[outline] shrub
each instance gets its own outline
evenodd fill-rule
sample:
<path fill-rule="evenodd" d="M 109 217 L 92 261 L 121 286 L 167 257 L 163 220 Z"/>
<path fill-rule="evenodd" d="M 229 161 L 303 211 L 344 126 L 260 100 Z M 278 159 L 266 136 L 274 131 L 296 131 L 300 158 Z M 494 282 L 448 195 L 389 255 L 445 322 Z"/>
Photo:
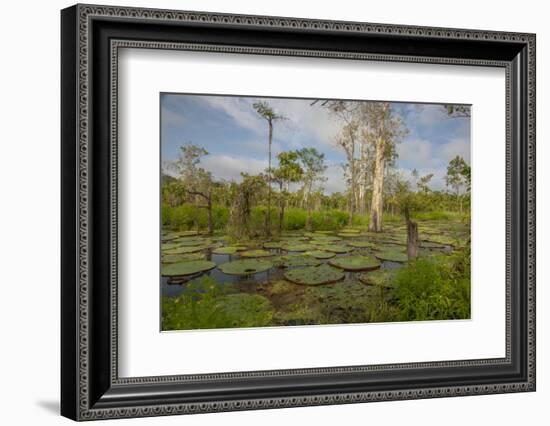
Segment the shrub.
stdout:
<path fill-rule="evenodd" d="M 443 256 L 430 259 L 418 259 L 396 273 L 395 279 L 397 300 L 401 311 L 401 319 L 406 321 L 415 320 L 426 320 L 465 319 L 470 318 L 470 278 L 469 249 L 450 258 Z"/>

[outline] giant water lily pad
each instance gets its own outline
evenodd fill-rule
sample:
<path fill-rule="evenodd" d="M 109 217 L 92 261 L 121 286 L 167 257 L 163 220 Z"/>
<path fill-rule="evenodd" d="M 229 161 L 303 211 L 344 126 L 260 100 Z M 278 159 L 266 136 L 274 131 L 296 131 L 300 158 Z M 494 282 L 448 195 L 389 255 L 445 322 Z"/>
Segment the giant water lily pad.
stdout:
<path fill-rule="evenodd" d="M 199 232 L 190 230 L 191 231 L 179 231 L 174 234 L 180 237 L 186 237 L 195 236 L 199 234 L 197 233 Z"/>
<path fill-rule="evenodd" d="M 184 254 L 193 253 L 202 251 L 206 249 L 208 247 L 200 245 L 199 246 L 179 247 L 172 249 L 163 251 L 165 252 L 163 253 L 169 255 Z"/>
<path fill-rule="evenodd" d="M 176 248 L 180 247 L 180 244 L 176 242 L 176 243 L 171 242 L 169 243 L 163 243 L 161 246 L 161 250 L 164 251 L 168 250 L 172 250 Z"/>
<path fill-rule="evenodd" d="M 359 280 L 365 284 L 370 285 L 388 287 L 392 287 L 393 285 L 392 281 L 393 281 L 394 274 L 391 270 L 383 269 L 379 269 L 371 272 L 362 273 L 364 274 L 359 275 Z"/>
<path fill-rule="evenodd" d="M 205 256 L 204 253 L 193 253 L 177 255 L 163 255 L 162 258 L 162 263 L 168 264 L 169 263 L 174 263 L 199 260 L 204 260 Z"/>
<path fill-rule="evenodd" d="M 270 241 L 272 242 L 267 242 L 263 244 L 263 247 L 266 249 L 278 249 L 282 248 L 283 244 L 282 242 L 278 242 Z"/>
<path fill-rule="evenodd" d="M 340 270 L 324 264 L 323 265 L 314 267 L 308 267 L 289 270 L 285 272 L 284 277 L 289 281 L 297 284 L 308 285 L 318 285 L 334 283 L 344 278 L 344 273 Z"/>
<path fill-rule="evenodd" d="M 342 238 L 334 236 L 317 236 L 309 242 L 313 243 L 311 244 L 318 243 L 330 243 L 343 240 L 342 239 Z"/>
<path fill-rule="evenodd" d="M 447 247 L 447 246 L 442 244 L 425 241 L 420 243 L 420 247 L 424 248 L 433 249 L 443 249 Z"/>
<path fill-rule="evenodd" d="M 347 244 L 350 246 L 356 248 L 371 248 L 375 247 L 374 243 L 366 241 L 352 241 Z"/>
<path fill-rule="evenodd" d="M 355 238 L 361 235 L 360 233 L 350 232 L 340 232 L 337 234 L 339 237 L 346 238 Z"/>
<path fill-rule="evenodd" d="M 268 257 L 274 255 L 270 251 L 257 249 L 259 250 L 250 250 L 239 252 L 240 256 L 244 257 L 253 258 L 264 257 Z"/>
<path fill-rule="evenodd" d="M 179 276 L 192 275 L 201 272 L 207 271 L 216 267 L 216 264 L 213 262 L 205 260 L 199 260 L 195 261 L 191 261 L 181 262 L 164 265 L 162 266 L 162 270 L 161 272 L 163 276 Z"/>
<path fill-rule="evenodd" d="M 281 267 L 288 267 L 309 266 L 316 266 L 321 264 L 321 261 L 311 256 L 308 256 L 304 254 L 294 255 L 281 256 L 278 258 L 276 260 L 277 265 Z"/>
<path fill-rule="evenodd" d="M 304 252 L 311 249 L 313 247 L 309 244 L 301 244 L 297 243 L 299 244 L 286 244 L 282 247 L 285 251 L 298 252 Z"/>
<path fill-rule="evenodd" d="M 407 262 L 408 260 L 407 254 L 403 252 L 398 250 L 387 249 L 373 254 L 379 259 L 384 261 L 399 262 Z"/>
<path fill-rule="evenodd" d="M 330 252 L 319 250 L 313 250 L 315 251 L 310 251 L 303 253 L 306 255 L 313 257 L 317 259 L 328 259 L 333 258 L 336 254 L 332 252 Z"/>
<path fill-rule="evenodd" d="M 234 275 L 249 275 L 265 271 L 273 267 L 273 263 L 269 261 L 265 260 L 255 259 L 241 259 L 234 261 L 225 263 L 219 266 L 219 269 L 223 272 L 227 274 Z"/>
<path fill-rule="evenodd" d="M 331 265 L 347 271 L 364 271 L 376 269 L 380 267 L 380 262 L 375 257 L 371 256 L 348 256 L 344 257 L 338 257 L 330 260 L 329 263 Z"/>
<path fill-rule="evenodd" d="M 206 245 L 212 244 L 212 240 L 202 239 L 182 239 L 184 240 L 180 240 L 177 244 L 182 247 Z"/>
<path fill-rule="evenodd" d="M 330 245 L 321 246 L 320 248 L 325 251 L 327 251 L 339 254 L 346 253 L 352 250 L 352 248 L 347 246 L 341 245 L 330 244 Z"/>
<path fill-rule="evenodd" d="M 237 253 L 239 251 L 239 247 L 235 246 L 228 246 L 226 247 L 219 247 L 212 250 L 212 253 L 215 254 L 227 254 L 229 255 Z"/>

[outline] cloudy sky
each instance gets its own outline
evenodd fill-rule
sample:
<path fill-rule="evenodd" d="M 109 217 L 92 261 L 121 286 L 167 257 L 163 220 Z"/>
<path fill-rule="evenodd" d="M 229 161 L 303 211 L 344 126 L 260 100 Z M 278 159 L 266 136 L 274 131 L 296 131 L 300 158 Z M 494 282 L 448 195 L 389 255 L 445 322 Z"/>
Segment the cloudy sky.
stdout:
<path fill-rule="evenodd" d="M 324 186 L 326 194 L 346 189 L 342 168 L 345 158 L 343 151 L 335 145 L 335 139 L 341 126 L 340 122 L 319 104 L 311 105 L 311 99 L 289 99 L 173 94 L 161 94 L 161 152 L 163 164 L 177 158 L 180 146 L 189 143 L 204 147 L 209 153 L 202 161 L 202 166 L 219 179 L 240 181 L 240 172 L 255 174 L 265 171 L 268 165 L 267 152 L 267 123 L 257 115 L 251 105 L 259 100 L 267 100 L 276 112 L 289 118 L 284 121 L 275 123 L 272 150 L 275 168 L 277 153 L 312 146 L 324 153 L 328 168 L 326 174 L 327 180 Z M 402 103 L 392 103 L 391 107 L 401 118 L 410 132 L 397 147 L 398 155 L 397 166 L 406 177 L 415 167 L 421 174 L 434 173 L 431 185 L 432 189 L 444 189 L 444 177 L 449 160 L 458 155 L 470 163 L 470 120 L 466 118 L 449 118 L 444 109 L 438 105 Z"/>

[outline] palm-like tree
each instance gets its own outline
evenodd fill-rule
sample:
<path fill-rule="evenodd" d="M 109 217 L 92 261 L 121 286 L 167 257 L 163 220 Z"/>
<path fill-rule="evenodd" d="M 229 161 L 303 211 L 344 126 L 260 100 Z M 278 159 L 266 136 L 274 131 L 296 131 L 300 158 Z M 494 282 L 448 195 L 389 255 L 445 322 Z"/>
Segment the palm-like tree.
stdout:
<path fill-rule="evenodd" d="M 268 196 L 268 202 L 266 220 L 266 235 L 270 237 L 271 231 L 271 222 L 270 218 L 271 214 L 271 183 L 272 177 L 271 156 L 271 152 L 273 133 L 273 122 L 287 119 L 283 115 L 277 114 L 269 104 L 264 101 L 253 103 L 253 107 L 260 117 L 266 120 L 268 124 Z"/>

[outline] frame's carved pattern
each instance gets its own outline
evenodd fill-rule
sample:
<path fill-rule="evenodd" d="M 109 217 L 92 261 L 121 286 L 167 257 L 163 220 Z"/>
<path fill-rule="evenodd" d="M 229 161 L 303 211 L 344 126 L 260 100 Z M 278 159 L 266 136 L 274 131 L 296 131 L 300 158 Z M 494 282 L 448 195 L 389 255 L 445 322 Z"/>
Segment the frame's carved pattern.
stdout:
<path fill-rule="evenodd" d="M 530 34 L 347 22 L 162 10 L 78 5 L 78 151 L 77 171 L 78 181 L 78 338 L 78 418 L 84 420 L 118 417 L 130 417 L 302 406 L 469 395 L 512 392 L 533 390 L 535 385 L 535 73 L 535 36 Z M 527 252 L 528 286 L 528 351 L 528 382 L 473 386 L 453 386 L 449 387 L 376 392 L 342 393 L 301 397 L 289 397 L 225 401 L 196 404 L 170 404 L 136 408 L 90 409 L 88 382 L 89 367 L 88 298 L 88 236 L 89 230 L 88 203 L 89 193 L 88 146 L 89 128 L 88 115 L 89 83 L 88 56 L 90 19 L 94 17 L 111 17 L 146 20 L 222 24 L 226 25 L 301 29 L 331 32 L 353 32 L 392 35 L 411 35 L 416 37 L 516 42 L 526 44 L 528 53 L 528 186 L 527 190 L 529 243 Z M 510 114 L 510 68 L 504 62 L 440 58 L 427 58 L 335 52 L 297 51 L 281 49 L 194 45 L 132 41 L 112 41 L 111 50 L 112 55 L 110 88 L 114 102 L 111 107 L 111 119 L 116 122 L 117 70 L 117 49 L 122 46 L 139 48 L 180 49 L 235 53 L 251 53 L 275 55 L 292 55 L 336 58 L 494 66 L 506 67 L 507 92 L 506 96 L 507 118 Z M 510 354 L 510 262 L 509 229 L 510 217 L 508 208 L 506 221 L 507 225 L 506 359 L 496 359 L 354 367 L 341 367 L 299 370 L 288 370 L 191 376 L 169 376 L 123 379 L 117 377 L 116 349 L 112 361 L 111 380 L 117 383 L 157 383 L 187 380 L 210 380 L 229 378 L 315 373 L 330 373 L 346 371 L 368 371 L 397 368 L 480 365 L 507 362 Z M 112 321 L 112 344 L 115 349 L 117 342 L 116 309 L 116 271 L 117 243 L 116 207 L 112 207 L 111 249 Z M 116 206 L 117 172 L 116 168 L 117 144 L 113 142 L 111 156 L 113 166 L 111 172 L 111 206 Z M 510 202 L 510 130 L 507 126 L 507 178 L 506 187 L 508 207 Z M 116 126 L 111 126 L 111 141 L 117 141 Z"/>

